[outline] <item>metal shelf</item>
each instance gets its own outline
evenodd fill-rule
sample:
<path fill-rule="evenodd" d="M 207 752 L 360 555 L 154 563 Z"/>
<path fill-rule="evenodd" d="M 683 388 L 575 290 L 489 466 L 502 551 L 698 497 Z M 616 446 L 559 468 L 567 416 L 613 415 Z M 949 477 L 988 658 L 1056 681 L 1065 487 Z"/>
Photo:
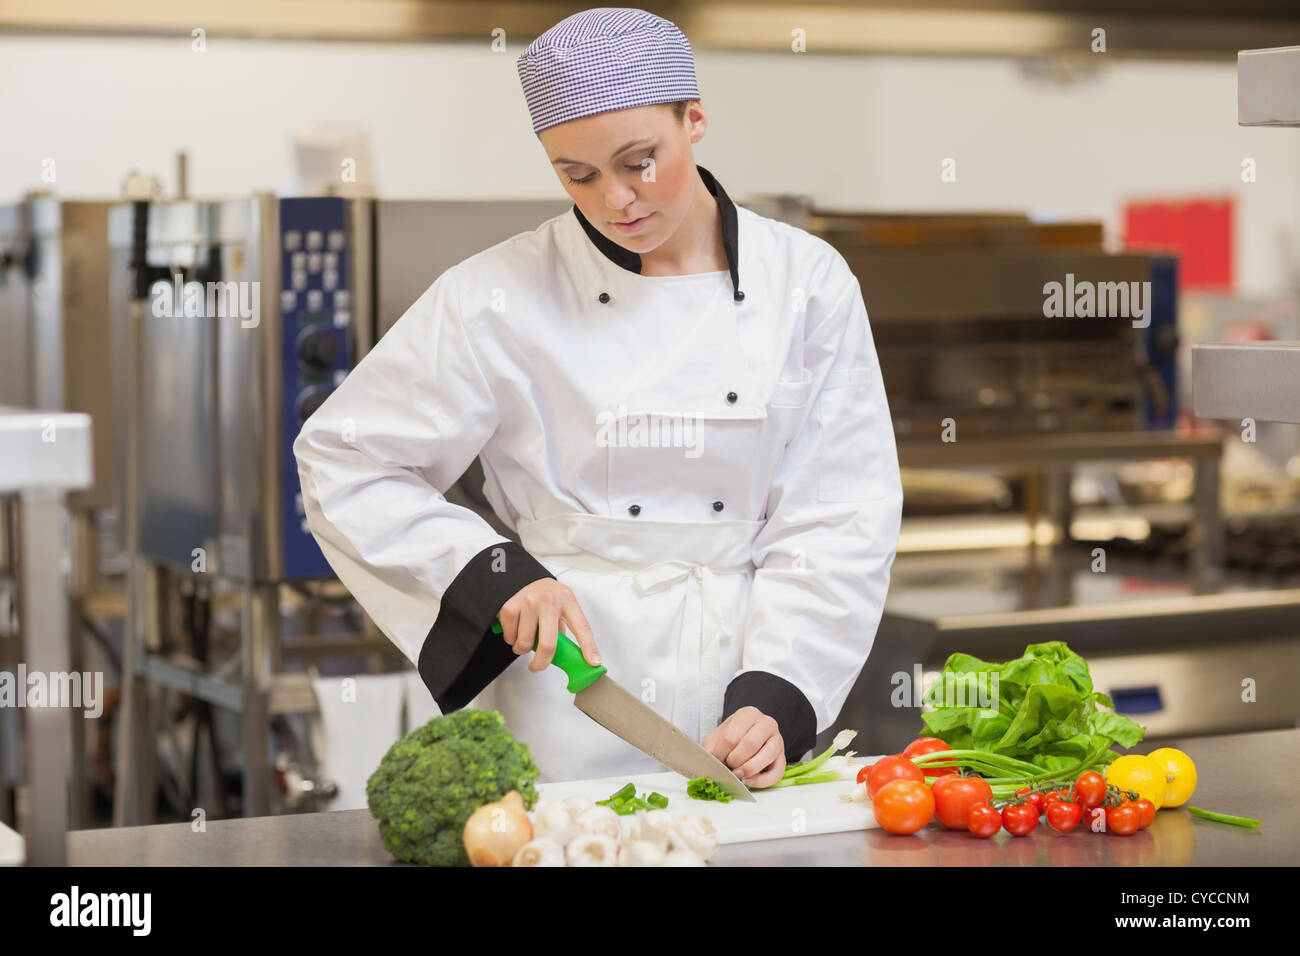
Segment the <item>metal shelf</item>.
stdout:
<path fill-rule="evenodd" d="M 86 488 L 92 484 L 91 418 L 86 414 L 36 411 L 0 405 L 0 494 L 15 493 L 38 488 L 68 491 Z"/>

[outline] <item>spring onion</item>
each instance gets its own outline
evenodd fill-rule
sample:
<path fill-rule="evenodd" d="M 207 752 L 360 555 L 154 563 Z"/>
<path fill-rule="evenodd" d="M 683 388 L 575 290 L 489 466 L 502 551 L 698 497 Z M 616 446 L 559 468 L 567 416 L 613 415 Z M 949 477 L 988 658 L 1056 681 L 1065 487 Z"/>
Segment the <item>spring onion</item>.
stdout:
<path fill-rule="evenodd" d="M 1210 820 L 1242 827 L 1255 828 L 1261 826 L 1261 821 L 1253 818 L 1229 815 L 1206 810 L 1189 805 L 1185 808 L 1190 814 Z"/>
<path fill-rule="evenodd" d="M 607 806 L 619 815 L 629 815 L 641 810 L 663 809 L 668 806 L 668 798 L 657 792 L 637 796 L 634 784 L 630 782 L 613 794 L 607 800 L 595 801 L 597 805 Z"/>
<path fill-rule="evenodd" d="M 705 800 L 714 800 L 725 803 L 731 801 L 732 795 L 723 789 L 709 777 L 699 777 L 688 781 L 687 792 L 691 798 Z"/>
<path fill-rule="evenodd" d="M 836 762 L 828 769 L 824 766 L 829 763 L 837 752 L 847 747 L 856 735 L 858 731 L 847 729 L 838 733 L 833 740 L 831 746 L 810 761 L 789 765 L 785 769 L 782 778 L 768 789 L 797 785 L 828 782 L 844 778 L 847 767 L 847 759 L 852 753 L 846 754 L 843 760 L 836 758 Z"/>

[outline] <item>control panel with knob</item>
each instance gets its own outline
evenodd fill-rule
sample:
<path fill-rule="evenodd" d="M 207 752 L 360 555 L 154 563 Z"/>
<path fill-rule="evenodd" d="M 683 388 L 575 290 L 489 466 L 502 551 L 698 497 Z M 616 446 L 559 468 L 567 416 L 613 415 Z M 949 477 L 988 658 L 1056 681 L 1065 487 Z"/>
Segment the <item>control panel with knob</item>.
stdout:
<path fill-rule="evenodd" d="M 310 532 L 304 512 L 292 446 L 304 422 L 322 406 L 355 364 L 358 354 L 354 323 L 349 212 L 347 201 L 339 197 L 287 198 L 279 200 L 280 286 L 282 402 L 282 502 L 285 574 L 288 579 L 328 577 L 333 573 Z"/>
<path fill-rule="evenodd" d="M 307 373 L 327 373 L 336 366 L 342 356 L 344 348 L 333 328 L 309 327 L 300 330 L 295 348 L 301 369 Z"/>

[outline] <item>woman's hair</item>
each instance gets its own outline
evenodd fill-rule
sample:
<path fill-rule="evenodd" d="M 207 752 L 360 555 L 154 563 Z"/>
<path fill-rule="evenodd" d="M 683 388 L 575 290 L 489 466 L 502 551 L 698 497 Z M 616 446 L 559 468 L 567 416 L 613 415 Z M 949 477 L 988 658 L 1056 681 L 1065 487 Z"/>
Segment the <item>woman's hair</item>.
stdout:
<path fill-rule="evenodd" d="M 676 120 L 681 120 L 684 116 L 690 100 L 684 100 L 675 102 L 662 104 L 669 107 L 673 110 Z"/>

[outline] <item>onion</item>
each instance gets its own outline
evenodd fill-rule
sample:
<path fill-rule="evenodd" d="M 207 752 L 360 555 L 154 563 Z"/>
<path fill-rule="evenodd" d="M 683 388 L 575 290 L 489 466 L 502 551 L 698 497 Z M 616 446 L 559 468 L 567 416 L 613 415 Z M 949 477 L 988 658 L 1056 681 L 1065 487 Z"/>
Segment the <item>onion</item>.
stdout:
<path fill-rule="evenodd" d="M 855 785 L 847 794 L 840 794 L 840 800 L 846 802 L 868 802 L 868 791 L 866 782 L 864 781 Z"/>
<path fill-rule="evenodd" d="M 533 838 L 533 830 L 520 794 L 512 789 L 502 800 L 479 807 L 466 822 L 462 836 L 466 852 L 473 866 L 509 866 L 519 850 Z"/>

